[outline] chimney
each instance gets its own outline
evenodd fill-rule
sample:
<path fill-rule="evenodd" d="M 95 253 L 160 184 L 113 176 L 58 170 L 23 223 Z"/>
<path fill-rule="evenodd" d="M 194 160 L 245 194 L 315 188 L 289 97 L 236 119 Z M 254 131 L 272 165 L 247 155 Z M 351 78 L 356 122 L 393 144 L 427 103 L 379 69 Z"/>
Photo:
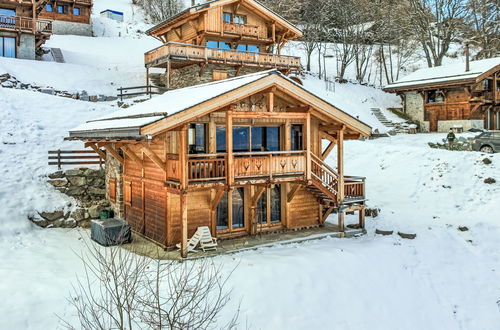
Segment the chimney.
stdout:
<path fill-rule="evenodd" d="M 470 56 L 469 45 L 467 42 L 465 45 L 465 52 L 466 62 L 466 66 L 465 70 L 466 72 L 470 71 Z"/>

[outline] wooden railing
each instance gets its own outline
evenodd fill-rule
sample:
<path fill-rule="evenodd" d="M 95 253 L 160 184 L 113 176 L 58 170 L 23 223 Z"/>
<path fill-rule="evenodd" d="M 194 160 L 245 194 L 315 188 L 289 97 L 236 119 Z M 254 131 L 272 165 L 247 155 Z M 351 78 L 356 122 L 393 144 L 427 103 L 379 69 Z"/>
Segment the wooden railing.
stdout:
<path fill-rule="evenodd" d="M 181 59 L 190 62 L 211 62 L 229 64 L 237 64 L 251 66 L 256 66 L 270 68 L 292 69 L 297 70 L 301 69 L 300 57 L 285 56 L 266 53 L 257 53 L 229 49 L 211 48 L 187 44 L 169 42 L 164 45 L 145 53 L 145 61 L 146 67 L 154 67 L 163 65 L 170 59 Z"/>
<path fill-rule="evenodd" d="M 145 86 L 125 87 L 121 87 L 117 89 L 118 92 L 117 97 L 119 97 L 123 102 L 123 98 L 133 97 L 143 95 L 149 96 L 151 99 L 152 95 L 159 95 L 164 93 L 170 90 L 171 89 L 156 86 L 152 85 L 149 85 Z"/>
<path fill-rule="evenodd" d="M 36 31 L 32 31 L 34 30 L 33 24 L 33 20 L 32 18 L 16 16 L 4 15 L 0 15 L 0 29 L 4 29 L 16 31 L 23 31 L 48 33 L 52 33 L 52 21 L 48 20 L 38 19 L 35 20 L 35 24 Z"/>
<path fill-rule="evenodd" d="M 259 37 L 260 33 L 260 27 L 254 25 L 240 24 L 224 23 L 224 33 L 236 34 L 239 35 L 244 36 Z"/>
<path fill-rule="evenodd" d="M 361 197 L 365 198 L 365 178 L 363 177 L 357 177 L 345 176 L 344 187 L 344 196 L 345 200 L 353 199 L 357 199 Z"/>
<path fill-rule="evenodd" d="M 331 168 L 318 157 L 311 153 L 311 171 L 312 177 L 320 181 L 323 186 L 334 195 L 337 195 L 338 191 L 338 179 L 339 177 L 337 172 Z"/>
<path fill-rule="evenodd" d="M 191 181 L 218 180 L 224 180 L 226 176 L 226 154 L 215 154 L 213 155 L 190 155 L 190 159 L 188 161 L 188 180 Z"/>
<path fill-rule="evenodd" d="M 271 178 L 274 176 L 291 175 L 304 175 L 306 167 L 306 157 L 304 151 L 278 151 L 274 152 L 266 152 L 234 153 L 234 179 L 250 177 L 259 177 L 263 176 Z"/>
<path fill-rule="evenodd" d="M 95 151 L 91 150 L 62 150 L 58 150 L 48 151 L 49 156 L 48 157 L 49 160 L 48 165 L 57 165 L 59 170 L 64 165 L 97 165 L 101 166 L 104 164 L 104 160 Z"/>

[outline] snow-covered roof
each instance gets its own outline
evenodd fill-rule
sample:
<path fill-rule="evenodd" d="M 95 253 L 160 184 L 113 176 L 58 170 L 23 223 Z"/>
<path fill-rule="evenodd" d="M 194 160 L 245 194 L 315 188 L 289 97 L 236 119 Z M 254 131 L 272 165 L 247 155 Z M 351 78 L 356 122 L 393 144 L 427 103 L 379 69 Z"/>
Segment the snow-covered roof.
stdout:
<path fill-rule="evenodd" d="M 437 67 L 420 69 L 402 78 L 396 82 L 385 87 L 385 90 L 412 89 L 417 89 L 424 86 L 444 83 L 449 84 L 474 81 L 485 73 L 497 67 L 500 69 L 500 57 L 474 61 L 470 61 L 470 70 L 466 72 L 466 64 L 461 62 Z"/>
<path fill-rule="evenodd" d="M 112 14 L 122 15 L 123 17 L 124 13 L 119 11 L 109 9 L 105 9 L 107 10 L 104 10 L 100 12 L 101 14 L 107 12 L 114 13 Z"/>
<path fill-rule="evenodd" d="M 89 121 L 70 130 L 70 136 L 82 136 L 83 132 L 107 130 L 128 129 L 130 137 L 138 135 L 140 127 L 153 123 L 166 117 L 197 105 L 206 101 L 273 74 L 280 74 L 275 69 L 256 73 L 208 83 L 169 91 L 148 101 L 138 104 L 126 109 L 120 110 L 97 119 Z"/>
<path fill-rule="evenodd" d="M 76 139 L 116 137 L 114 138 L 131 138 L 142 139 L 144 135 L 141 129 L 185 110 L 193 110 L 198 106 L 245 86 L 266 78 L 279 77 L 293 84 L 319 100 L 329 104 L 320 106 L 326 113 L 342 121 L 362 134 L 369 134 L 371 127 L 358 119 L 327 101 L 320 96 L 305 88 L 274 69 L 256 73 L 184 88 L 172 90 L 154 98 L 126 109 L 120 110 L 97 119 L 89 121 L 70 130 L 69 137 Z M 269 80 L 270 87 L 277 80 Z M 201 110 L 212 110 L 207 108 Z"/>

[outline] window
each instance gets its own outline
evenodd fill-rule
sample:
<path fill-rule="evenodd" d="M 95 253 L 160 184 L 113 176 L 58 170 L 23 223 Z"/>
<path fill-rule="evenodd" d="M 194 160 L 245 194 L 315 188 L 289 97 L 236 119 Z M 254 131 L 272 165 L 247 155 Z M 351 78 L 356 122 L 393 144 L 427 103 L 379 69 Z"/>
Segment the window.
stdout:
<path fill-rule="evenodd" d="M 108 191 L 109 200 L 113 202 L 116 202 L 116 179 L 114 178 L 110 178 L 108 183 L 109 193 Z"/>
<path fill-rule="evenodd" d="M 233 151 L 236 152 L 248 152 L 250 149 L 250 128 L 248 127 L 242 127 L 234 126 L 233 129 Z"/>
<path fill-rule="evenodd" d="M 303 135 L 302 131 L 303 129 L 303 125 L 291 125 L 291 150 L 294 151 L 299 151 L 303 150 Z"/>
<path fill-rule="evenodd" d="M 188 146 L 190 154 L 199 154 L 206 153 L 206 124 L 190 124 L 188 132 Z"/>
<path fill-rule="evenodd" d="M 217 153 L 225 153 L 226 151 L 226 128 L 223 126 L 217 126 L 216 129 L 216 147 Z"/>
<path fill-rule="evenodd" d="M 16 11 L 12 9 L 8 9 L 0 8 L 0 27 L 15 27 L 16 23 Z"/>
<path fill-rule="evenodd" d="M 255 53 L 261 52 L 260 51 L 259 47 L 255 45 L 239 44 L 238 44 L 236 49 L 240 51 L 245 51 Z"/>
<path fill-rule="evenodd" d="M 237 229 L 244 228 L 245 224 L 244 219 L 244 188 L 237 188 L 230 192 L 226 192 L 222 198 L 217 208 L 217 215 L 216 224 L 217 230 L 224 230 Z"/>
<path fill-rule="evenodd" d="M 258 127 L 258 126 L 253 127 L 245 126 L 233 126 L 233 152 L 243 152 L 280 151 L 280 128 L 277 126 Z M 224 126 L 217 126 L 216 131 L 216 138 L 217 152 L 226 152 L 226 130 Z"/>
<path fill-rule="evenodd" d="M 493 79 L 486 79 L 484 80 L 483 81 L 483 90 L 486 91 L 492 91 L 493 89 Z"/>
<path fill-rule="evenodd" d="M 75 7 L 74 9 L 73 7 L 73 15 L 78 16 L 80 16 L 80 8 Z"/>
<path fill-rule="evenodd" d="M 280 151 L 280 146 L 279 127 L 252 127 L 252 146 L 251 151 L 255 152 L 264 151 Z"/>
<path fill-rule="evenodd" d="M 52 4 L 46 4 L 45 8 L 46 12 L 53 12 L 53 8 Z"/>
<path fill-rule="evenodd" d="M 228 72 L 225 70 L 213 70 L 213 81 L 217 81 L 227 79 L 228 77 Z"/>
<path fill-rule="evenodd" d="M 0 37 L 0 56 L 2 57 L 15 58 L 16 56 L 16 38 L 14 37 Z"/>
<path fill-rule="evenodd" d="M 234 15 L 233 18 L 233 23 L 238 24 L 246 24 L 247 22 L 247 17 L 243 15 Z"/>
<path fill-rule="evenodd" d="M 223 15 L 223 22 L 226 23 L 231 23 L 232 21 L 232 14 L 230 13 L 224 12 Z"/>
<path fill-rule="evenodd" d="M 57 12 L 61 14 L 62 14 L 66 13 L 66 9 L 65 7 L 67 6 L 59 5 L 57 7 Z"/>
<path fill-rule="evenodd" d="M 256 211 L 257 219 L 259 225 L 269 225 L 281 222 L 281 185 L 274 185 L 274 187 L 266 189 L 260 198 L 258 202 Z"/>
<path fill-rule="evenodd" d="M 434 90 L 430 91 L 427 91 L 427 103 L 440 103 L 444 102 L 444 95 L 442 91 Z"/>
<path fill-rule="evenodd" d="M 0 15 L 7 16 L 16 16 L 16 11 L 13 9 L 0 8 Z"/>
<path fill-rule="evenodd" d="M 231 48 L 230 44 L 225 42 L 208 40 L 206 43 L 206 46 L 210 48 L 211 48 L 230 49 L 232 49 Z"/>

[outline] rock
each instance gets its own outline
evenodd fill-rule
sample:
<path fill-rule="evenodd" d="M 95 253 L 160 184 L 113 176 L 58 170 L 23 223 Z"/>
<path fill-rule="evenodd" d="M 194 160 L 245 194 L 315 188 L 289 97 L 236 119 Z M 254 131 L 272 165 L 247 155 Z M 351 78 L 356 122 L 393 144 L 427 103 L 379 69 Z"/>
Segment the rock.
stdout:
<path fill-rule="evenodd" d="M 490 165 L 492 162 L 492 160 L 488 158 L 485 158 L 482 160 L 483 164 L 488 165 Z"/>
<path fill-rule="evenodd" d="M 64 172 L 62 171 L 58 171 L 53 173 L 52 173 L 47 176 L 51 179 L 57 179 L 64 178 Z"/>
<path fill-rule="evenodd" d="M 459 225 L 458 230 L 464 232 L 469 230 L 468 227 L 464 226 L 460 226 Z"/>
<path fill-rule="evenodd" d="M 55 93 L 54 89 L 50 88 L 41 88 L 40 91 L 42 93 L 50 95 L 54 95 Z"/>
<path fill-rule="evenodd" d="M 80 196 L 84 194 L 85 194 L 85 188 L 83 187 L 70 187 L 65 193 L 70 196 L 74 197 L 76 196 Z"/>
<path fill-rule="evenodd" d="M 488 184 L 492 184 L 496 183 L 496 180 L 495 179 L 490 177 L 491 178 L 486 178 L 484 181 L 484 183 Z"/>
<path fill-rule="evenodd" d="M 414 239 L 416 238 L 416 234 L 408 234 L 400 232 L 398 232 L 398 235 L 403 238 L 406 239 Z"/>
<path fill-rule="evenodd" d="M 55 187 L 65 187 L 67 185 L 68 181 L 63 179 L 56 179 L 52 180 L 48 180 L 48 183 Z"/>
<path fill-rule="evenodd" d="M 2 83 L 10 79 L 11 78 L 10 74 L 6 73 L 5 74 L 1 74 L 0 77 L 0 83 Z"/>
<path fill-rule="evenodd" d="M 101 188 L 93 187 L 89 187 L 88 189 L 88 193 L 91 195 L 105 196 L 106 194 L 106 190 Z"/>
<path fill-rule="evenodd" d="M 88 169 L 88 168 L 84 170 L 82 175 L 89 177 L 103 177 L 103 179 L 105 175 L 104 170 L 99 169 L 101 170 Z"/>
<path fill-rule="evenodd" d="M 49 221 L 46 220 L 37 216 L 29 216 L 28 219 L 32 222 L 38 226 L 45 228 L 46 227 L 49 225 Z"/>
<path fill-rule="evenodd" d="M 91 223 L 90 219 L 84 219 L 86 220 L 79 221 L 77 224 L 79 227 L 84 228 L 89 228 L 91 227 Z"/>
<path fill-rule="evenodd" d="M 72 212 L 70 216 L 76 221 L 78 222 L 86 219 L 86 215 L 85 217 L 86 212 L 85 209 L 81 208 L 79 208 Z"/>
<path fill-rule="evenodd" d="M 376 229 L 375 233 L 377 234 L 386 236 L 394 234 L 393 233 L 393 231 L 387 231 Z"/>
<path fill-rule="evenodd" d="M 67 188 L 65 187 L 57 187 L 56 190 L 62 193 L 66 193 Z"/>
<path fill-rule="evenodd" d="M 380 209 L 374 208 L 367 208 L 365 211 L 365 215 L 373 218 L 377 217 L 379 215 Z"/>
<path fill-rule="evenodd" d="M 102 211 L 107 207 L 102 205 L 97 204 L 92 206 L 88 209 L 89 216 L 90 218 L 95 219 L 99 218 L 101 211 Z"/>
<path fill-rule="evenodd" d="M 56 210 L 58 211 L 50 212 L 44 212 L 38 213 L 42 218 L 48 221 L 55 221 L 61 219 L 63 219 L 65 214 L 64 213 L 62 210 Z"/>
<path fill-rule="evenodd" d="M 82 176 L 84 173 L 84 169 L 70 169 L 65 172 L 65 174 L 67 177 L 72 176 Z"/>
<path fill-rule="evenodd" d="M 59 227 L 62 228 L 75 228 L 77 225 L 77 221 L 75 219 L 70 218 L 62 220 Z"/>
<path fill-rule="evenodd" d="M 83 91 L 79 94 L 79 99 L 83 101 L 89 101 L 89 96 L 88 94 L 85 90 Z"/>
<path fill-rule="evenodd" d="M 103 102 L 106 101 L 106 96 L 101 94 L 99 95 L 98 96 L 98 100 L 99 102 Z"/>
<path fill-rule="evenodd" d="M 86 185 L 87 181 L 85 177 L 81 176 L 69 176 L 68 178 L 69 184 L 73 186 L 80 187 Z"/>
<path fill-rule="evenodd" d="M 360 228 L 359 224 L 349 224 L 345 227 L 352 229 L 360 229 Z"/>
<path fill-rule="evenodd" d="M 93 95 L 89 97 L 89 101 L 92 102 L 97 102 L 98 100 L 98 96 L 94 95 Z"/>
<path fill-rule="evenodd" d="M 107 96 L 106 99 L 106 101 L 114 101 L 118 99 L 116 96 Z"/>

